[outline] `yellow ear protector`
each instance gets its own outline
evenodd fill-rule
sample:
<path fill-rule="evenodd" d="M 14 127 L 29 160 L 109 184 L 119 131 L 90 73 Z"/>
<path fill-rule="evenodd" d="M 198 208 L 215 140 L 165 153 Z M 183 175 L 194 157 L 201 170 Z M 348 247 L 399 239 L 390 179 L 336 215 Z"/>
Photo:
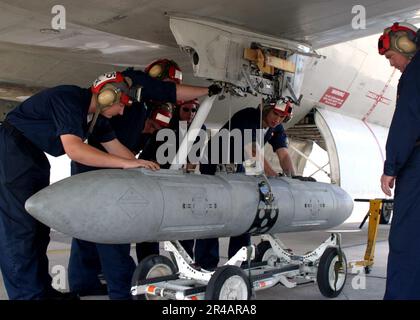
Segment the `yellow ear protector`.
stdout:
<path fill-rule="evenodd" d="M 162 66 L 159 64 L 155 64 L 148 72 L 151 77 L 156 78 L 157 78 L 162 74 L 163 70 Z"/>
<path fill-rule="evenodd" d="M 406 54 L 410 54 L 414 53 L 417 49 L 417 46 L 415 42 L 416 35 L 411 32 L 402 31 L 398 31 L 391 35 L 391 46 L 398 50 L 401 53 Z"/>
<path fill-rule="evenodd" d="M 92 88 L 91 86 L 92 93 L 97 94 L 97 100 L 100 107 L 105 107 L 110 106 L 115 103 L 119 102 L 129 107 L 133 102 L 129 95 L 130 91 L 129 85 L 123 75 L 119 72 L 110 72 L 102 75 L 97 78 L 93 83 Z"/>
<path fill-rule="evenodd" d="M 97 104 L 95 113 L 89 129 L 89 134 L 92 133 L 95 124 L 100 113 L 111 106 L 116 103 L 121 103 L 126 106 L 130 106 L 133 102 L 129 95 L 129 91 L 130 89 L 128 84 L 123 76 L 120 72 L 110 72 L 99 76 L 93 83 L 91 89 L 92 93 L 97 95 Z"/>
<path fill-rule="evenodd" d="M 150 76 L 157 79 L 162 80 L 172 81 L 178 84 L 180 84 L 182 80 L 182 74 L 181 70 L 176 62 L 172 60 L 166 59 L 160 59 L 155 61 L 150 64 L 145 68 L 145 72 Z"/>
<path fill-rule="evenodd" d="M 118 90 L 114 85 L 110 84 L 106 84 L 100 91 L 98 94 L 97 99 L 98 103 L 101 108 L 102 109 L 106 107 L 108 107 L 120 101 L 121 97 L 121 91 Z"/>

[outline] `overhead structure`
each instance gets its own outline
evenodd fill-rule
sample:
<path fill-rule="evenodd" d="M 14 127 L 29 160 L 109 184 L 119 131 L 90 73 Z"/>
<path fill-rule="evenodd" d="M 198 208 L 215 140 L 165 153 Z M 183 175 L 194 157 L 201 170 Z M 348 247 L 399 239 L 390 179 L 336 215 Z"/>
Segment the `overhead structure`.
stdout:
<path fill-rule="evenodd" d="M 188 53 L 192 62 L 194 76 L 224 83 L 226 90 L 236 95 L 243 96 L 249 93 L 255 95 L 259 94 L 266 98 L 277 100 L 283 96 L 290 96 L 298 103 L 305 64 L 305 57 L 310 56 L 319 57 L 310 46 L 302 42 L 294 41 L 282 38 L 278 38 L 207 20 L 170 16 L 170 28 L 178 44 L 182 50 Z"/>

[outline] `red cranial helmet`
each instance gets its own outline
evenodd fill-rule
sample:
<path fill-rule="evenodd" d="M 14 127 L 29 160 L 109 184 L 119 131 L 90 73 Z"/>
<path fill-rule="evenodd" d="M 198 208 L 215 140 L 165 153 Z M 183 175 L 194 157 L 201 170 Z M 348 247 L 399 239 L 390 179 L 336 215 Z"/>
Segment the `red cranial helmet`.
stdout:
<path fill-rule="evenodd" d="M 293 108 L 293 101 L 287 97 L 282 97 L 278 100 L 269 100 L 263 103 L 263 113 L 267 113 L 267 112 L 272 110 L 273 112 L 282 117 L 285 117 L 283 121 L 283 123 L 285 123 L 291 120 L 293 113 L 292 114 Z"/>
<path fill-rule="evenodd" d="M 380 55 L 384 55 L 388 50 L 393 50 L 402 54 L 410 58 L 414 55 L 417 50 L 416 39 L 418 29 L 413 25 L 406 23 L 401 23 L 395 22 L 392 26 L 385 29 L 383 33 L 380 37 L 378 41 L 378 50 Z"/>
<path fill-rule="evenodd" d="M 173 105 L 170 103 L 156 103 L 153 107 L 150 117 L 150 119 L 154 121 L 158 124 L 163 127 L 168 127 L 173 114 Z"/>
<path fill-rule="evenodd" d="M 180 108 L 185 107 L 199 109 L 197 108 L 201 105 L 200 104 L 198 99 L 192 99 L 194 100 L 184 101 L 179 101 L 177 102 L 177 106 Z"/>
<path fill-rule="evenodd" d="M 91 89 L 92 93 L 99 95 L 97 98 L 100 108 L 108 107 L 115 103 L 120 102 L 127 106 L 131 106 L 133 102 L 132 98 L 129 95 L 129 86 L 124 77 L 120 72 L 108 72 L 98 77 L 93 83 Z"/>
<path fill-rule="evenodd" d="M 160 59 L 155 61 L 150 64 L 145 68 L 145 72 L 150 76 L 157 79 L 162 80 L 171 81 L 180 84 L 182 81 L 182 72 L 177 63 L 172 60 L 166 59 Z"/>

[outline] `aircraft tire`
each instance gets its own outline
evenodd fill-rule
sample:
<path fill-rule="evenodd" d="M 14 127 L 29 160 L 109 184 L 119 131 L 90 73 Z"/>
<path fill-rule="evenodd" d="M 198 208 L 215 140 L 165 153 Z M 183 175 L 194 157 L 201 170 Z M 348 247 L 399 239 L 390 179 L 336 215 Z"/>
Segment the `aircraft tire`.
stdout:
<path fill-rule="evenodd" d="M 318 267 L 317 276 L 317 283 L 320 291 L 322 295 L 329 298 L 333 298 L 338 296 L 341 292 L 344 287 L 346 281 L 347 275 L 347 261 L 343 252 L 343 259 L 342 266 L 340 266 L 338 251 L 338 249 L 334 247 L 328 247 L 324 252 L 320 259 Z M 338 272 L 336 274 L 336 267 Z M 338 281 L 337 279 L 338 274 Z"/>
<path fill-rule="evenodd" d="M 391 219 L 393 208 L 393 204 L 383 203 L 383 207 L 380 214 L 380 219 L 379 224 L 385 225 L 389 223 Z"/>
<path fill-rule="evenodd" d="M 137 286 L 140 280 L 158 277 L 171 275 L 176 273 L 177 269 L 173 262 L 168 258 L 164 256 L 158 255 L 149 255 L 140 262 L 135 271 L 132 278 L 132 287 Z M 133 295 L 133 300 L 165 300 L 165 299 L 158 297 L 146 294 L 140 295 Z"/>
<path fill-rule="evenodd" d="M 244 271 L 240 268 L 236 266 L 227 265 L 216 269 L 215 273 L 212 276 L 207 286 L 205 294 L 205 300 L 250 300 L 251 296 L 251 287 L 250 282 Z"/>
<path fill-rule="evenodd" d="M 272 248 L 271 245 L 269 241 L 262 241 L 256 246 L 256 250 L 255 257 L 253 261 L 254 262 L 262 262 L 267 260 L 266 253 L 270 254 L 269 253 L 268 250 L 271 250 L 272 252 Z"/>

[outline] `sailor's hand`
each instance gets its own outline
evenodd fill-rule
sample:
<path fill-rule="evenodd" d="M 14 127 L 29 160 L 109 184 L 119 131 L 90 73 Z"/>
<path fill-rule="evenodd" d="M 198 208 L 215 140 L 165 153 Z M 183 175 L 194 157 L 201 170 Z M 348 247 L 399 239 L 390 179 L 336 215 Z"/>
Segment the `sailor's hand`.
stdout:
<path fill-rule="evenodd" d="M 142 167 L 140 168 L 145 168 L 153 170 L 159 170 L 160 168 L 159 164 L 158 164 L 154 162 L 140 159 L 137 159 L 133 160 L 127 160 L 127 161 L 124 166 L 124 169 L 135 168 Z"/>
<path fill-rule="evenodd" d="M 391 188 L 392 189 L 394 188 L 395 178 L 394 176 L 388 176 L 383 174 L 381 177 L 381 188 L 384 193 L 388 196 L 392 196 Z"/>
<path fill-rule="evenodd" d="M 140 163 L 140 167 L 141 167 L 153 170 L 153 171 L 161 169 L 160 168 L 160 166 L 156 162 L 144 160 L 138 159 L 140 160 L 136 160 Z"/>
<path fill-rule="evenodd" d="M 211 96 L 220 94 L 222 91 L 222 87 L 220 87 L 220 86 L 216 84 L 213 84 L 208 87 L 208 96 L 211 97 Z"/>

